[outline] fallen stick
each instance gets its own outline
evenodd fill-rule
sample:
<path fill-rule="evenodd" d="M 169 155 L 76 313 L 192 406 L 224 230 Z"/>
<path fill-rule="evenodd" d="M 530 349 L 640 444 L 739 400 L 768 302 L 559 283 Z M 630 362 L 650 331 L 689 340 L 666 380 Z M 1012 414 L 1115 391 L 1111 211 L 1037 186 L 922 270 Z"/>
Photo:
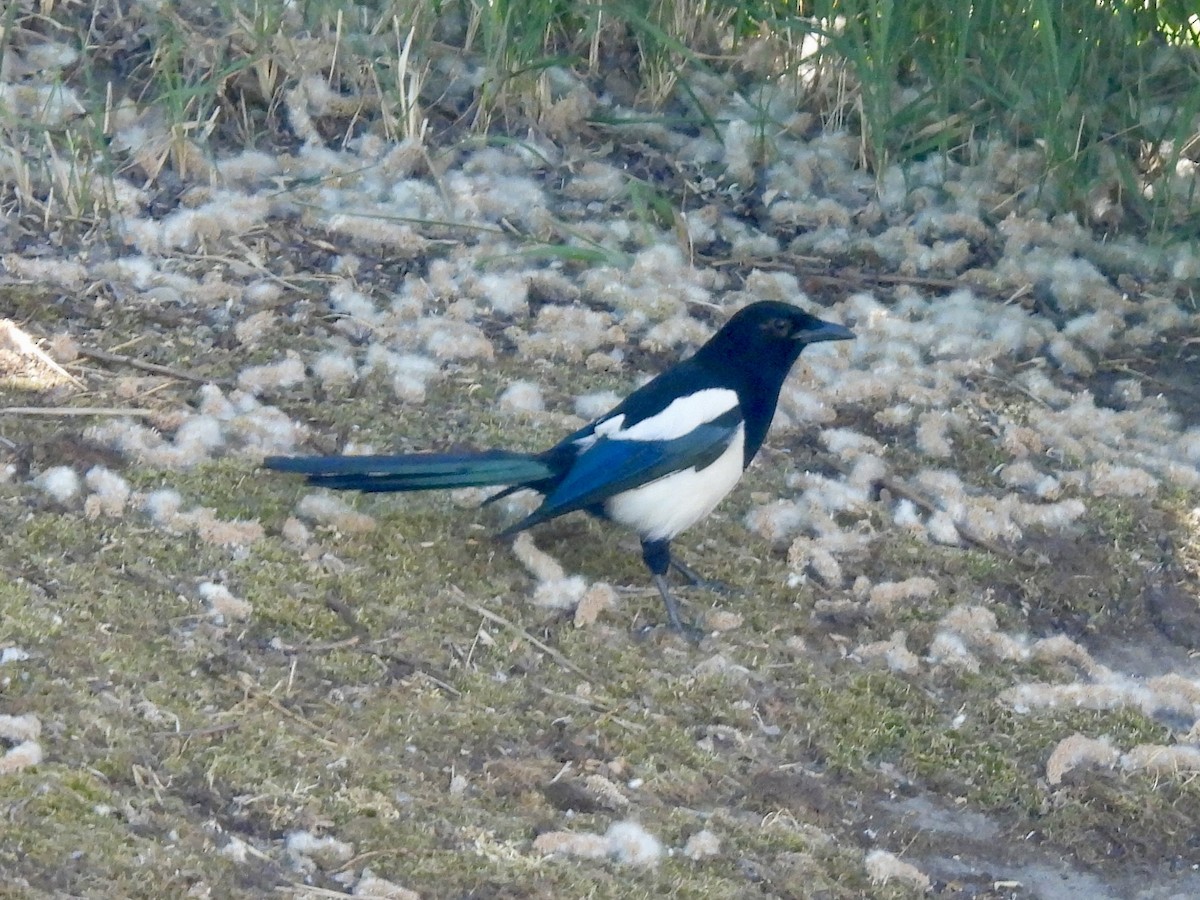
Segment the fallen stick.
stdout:
<path fill-rule="evenodd" d="M 81 347 L 77 350 L 80 356 L 108 363 L 127 366 L 160 375 L 201 384 L 211 383 L 226 386 L 232 384 L 228 380 L 199 375 L 172 367 L 144 361 L 98 349 Z"/>
<path fill-rule="evenodd" d="M 156 414 L 154 410 L 135 408 L 107 407 L 63 407 L 0 407 L 0 415 L 35 416 L 53 416 L 70 417 L 75 416 L 150 417 Z"/>

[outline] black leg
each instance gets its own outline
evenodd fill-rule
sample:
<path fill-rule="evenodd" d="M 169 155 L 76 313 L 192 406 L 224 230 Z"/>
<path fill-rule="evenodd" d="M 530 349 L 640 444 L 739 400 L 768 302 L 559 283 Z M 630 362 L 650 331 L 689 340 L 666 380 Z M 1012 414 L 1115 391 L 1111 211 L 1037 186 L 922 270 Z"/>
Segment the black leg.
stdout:
<path fill-rule="evenodd" d="M 703 632 L 694 626 L 685 625 L 681 619 L 676 601 L 671 594 L 666 576 L 673 563 L 670 552 L 669 540 L 649 541 L 643 540 L 641 545 L 644 561 L 651 573 L 653 581 L 659 592 L 667 612 L 670 628 L 696 642 L 703 636 Z"/>

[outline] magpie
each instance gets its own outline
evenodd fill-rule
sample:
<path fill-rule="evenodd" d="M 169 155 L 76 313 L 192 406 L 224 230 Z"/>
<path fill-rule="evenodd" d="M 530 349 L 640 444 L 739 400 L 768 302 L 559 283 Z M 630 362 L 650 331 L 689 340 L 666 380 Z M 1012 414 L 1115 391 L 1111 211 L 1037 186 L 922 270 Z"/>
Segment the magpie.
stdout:
<path fill-rule="evenodd" d="M 297 457 L 267 456 L 266 469 L 302 474 L 312 486 L 368 492 L 400 492 L 480 486 L 508 486 L 485 500 L 485 504 L 525 488 L 542 494 L 540 507 L 499 534 L 505 537 L 579 509 L 628 527 L 640 537 L 642 556 L 665 606 L 671 628 L 683 633 L 685 629 L 666 577 L 672 566 L 694 583 L 702 580 L 689 568 L 671 558 L 670 541 L 709 513 L 731 491 L 762 445 L 772 419 L 783 382 L 804 348 L 811 343 L 853 339 L 850 329 L 814 317 L 787 303 L 763 300 L 742 308 L 706 343 L 691 355 L 634 391 L 618 405 L 540 454 L 496 450 L 471 453 Z"/>

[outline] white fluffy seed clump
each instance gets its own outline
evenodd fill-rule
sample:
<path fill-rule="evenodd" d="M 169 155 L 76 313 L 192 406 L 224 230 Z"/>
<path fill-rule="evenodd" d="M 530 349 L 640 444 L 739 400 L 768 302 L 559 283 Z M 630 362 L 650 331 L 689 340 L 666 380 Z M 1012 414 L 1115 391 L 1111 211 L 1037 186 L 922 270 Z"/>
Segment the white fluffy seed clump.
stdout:
<path fill-rule="evenodd" d="M 604 835 L 557 831 L 543 833 L 536 838 L 533 845 L 535 851 L 546 854 L 555 854 L 594 859 L 611 858 L 622 864 L 646 867 L 656 865 L 664 854 L 664 848 L 659 840 L 635 821 L 621 821 L 613 824 Z"/>
<path fill-rule="evenodd" d="M 218 624 L 224 624 L 231 621 L 243 621 L 249 619 L 253 611 L 252 605 L 244 599 L 237 597 L 224 585 L 209 581 L 204 581 L 198 587 L 197 592 L 206 605 L 210 616 Z"/>
<path fill-rule="evenodd" d="M 64 504 L 68 503 L 80 493 L 81 487 L 80 479 L 75 470 L 68 466 L 56 466 L 44 471 L 34 479 L 33 483 L 39 490 L 59 503 Z"/>
<path fill-rule="evenodd" d="M 399 400 L 416 404 L 423 403 L 426 397 L 427 385 L 440 370 L 438 362 L 426 356 L 414 353 L 399 353 L 389 350 L 381 345 L 375 344 L 368 348 L 364 365 L 364 371 L 382 370 L 390 376 L 392 391 Z"/>
<path fill-rule="evenodd" d="M 203 542 L 234 549 L 244 548 L 262 539 L 264 532 L 261 522 L 253 521 L 220 519 L 212 508 L 196 507 L 186 511 L 182 509 L 183 503 L 182 497 L 176 490 L 165 488 L 150 493 L 141 499 L 141 508 L 155 525 L 171 533 L 195 533 Z"/>
<path fill-rule="evenodd" d="M 930 878 L 913 865 L 904 861 L 891 852 L 879 849 L 875 849 L 867 853 L 865 859 L 865 866 L 869 877 L 875 884 L 885 884 L 892 880 L 922 891 L 929 891 L 932 887 Z"/>
<path fill-rule="evenodd" d="M 925 600 L 933 596 L 937 590 L 937 583 L 930 577 L 918 576 L 899 582 L 885 582 L 874 585 L 870 590 L 867 608 L 872 615 L 892 614 L 899 604 L 907 604 L 915 600 Z"/>
<path fill-rule="evenodd" d="M 616 406 L 622 398 L 615 392 L 609 390 L 595 393 L 577 396 L 574 403 L 574 410 L 577 416 L 588 421 L 597 418 Z"/>
<path fill-rule="evenodd" d="M 119 517 L 124 513 L 131 491 L 129 484 L 119 475 L 102 466 L 96 465 L 85 474 L 85 483 L 92 492 L 85 500 L 84 513 L 90 518 L 95 518 L 100 516 Z"/>
<path fill-rule="evenodd" d="M 1105 767 L 1110 768 L 1116 765 L 1120 758 L 1120 753 L 1107 738 L 1093 738 L 1077 733 L 1060 741 L 1054 748 L 1046 762 L 1046 777 L 1048 785 L 1055 786 L 1061 784 L 1066 774 L 1080 767 Z"/>
<path fill-rule="evenodd" d="M 350 859 L 354 854 L 354 845 L 329 836 L 317 836 L 307 831 L 296 831 L 288 834 L 285 840 L 285 850 L 288 856 L 297 867 L 306 870 L 335 868 Z"/>
<path fill-rule="evenodd" d="M 0 757 L 0 776 L 17 773 L 23 770 L 40 764 L 44 756 L 42 747 L 39 742 L 42 726 L 40 719 L 35 714 L 9 715 L 0 714 L 0 741 L 13 744 Z"/>
<path fill-rule="evenodd" d="M 601 611 L 615 604 L 616 593 L 609 585 L 601 583 L 590 585 L 583 577 L 576 575 L 567 575 L 559 562 L 547 553 L 536 546 L 528 532 L 521 532 L 513 542 L 514 555 L 537 581 L 532 598 L 535 605 L 551 609 L 574 610 L 576 627 L 593 624 Z"/>
<path fill-rule="evenodd" d="M 498 401 L 502 409 L 521 412 L 542 412 L 545 408 L 545 404 L 540 387 L 536 384 L 528 381 L 513 381 L 501 394 Z"/>
<path fill-rule="evenodd" d="M 614 324 L 612 316 L 606 313 L 575 306 L 546 305 L 541 308 L 530 332 L 514 331 L 513 335 L 523 357 L 541 359 L 561 358 L 571 362 L 581 362 L 588 353 L 606 345 L 623 345 L 626 339 L 623 330 Z"/>
<path fill-rule="evenodd" d="M 297 517 L 320 524 L 330 526 L 345 534 L 358 534 L 373 530 L 377 524 L 374 519 L 353 509 L 342 498 L 327 492 L 313 492 L 305 495 L 298 503 L 295 511 Z"/>
<path fill-rule="evenodd" d="M 306 426 L 292 420 L 279 409 L 262 403 L 250 393 L 238 390 L 226 396 L 220 388 L 210 384 L 199 388 L 199 413 L 183 410 L 162 415 L 157 422 L 167 429 L 174 428 L 174 436 L 168 439 L 157 429 L 130 420 L 116 420 L 87 428 L 84 435 L 90 440 L 113 449 L 144 464 L 159 468 L 186 469 L 212 458 L 221 452 L 234 452 L 250 456 L 292 453 L 307 434 Z"/>
<path fill-rule="evenodd" d="M 856 647 L 852 655 L 867 664 L 882 662 L 890 671 L 906 675 L 914 675 L 920 671 L 920 661 L 918 656 L 907 647 L 907 634 L 902 631 L 896 631 L 889 640 L 868 643 Z"/>
<path fill-rule="evenodd" d="M 286 390 L 302 383 L 305 378 L 305 368 L 298 355 L 290 354 L 284 359 L 277 362 L 250 367 L 241 371 L 238 376 L 238 387 L 254 395 L 259 395 L 269 392 Z"/>
<path fill-rule="evenodd" d="M 319 355 L 313 360 L 312 367 L 313 373 L 325 389 L 342 388 L 353 383 L 358 378 L 358 372 L 356 364 L 352 356 L 347 353 L 335 350 L 330 350 Z"/>

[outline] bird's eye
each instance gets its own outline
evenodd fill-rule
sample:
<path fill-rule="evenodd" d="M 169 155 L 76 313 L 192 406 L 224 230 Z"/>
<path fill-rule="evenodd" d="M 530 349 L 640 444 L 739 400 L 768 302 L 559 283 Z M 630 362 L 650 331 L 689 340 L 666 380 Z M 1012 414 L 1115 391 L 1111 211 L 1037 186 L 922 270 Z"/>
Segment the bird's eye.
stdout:
<path fill-rule="evenodd" d="M 781 318 L 772 318 L 763 323 L 763 330 L 772 337 L 779 338 L 785 338 L 790 337 L 792 329 L 791 324 L 787 319 Z"/>

